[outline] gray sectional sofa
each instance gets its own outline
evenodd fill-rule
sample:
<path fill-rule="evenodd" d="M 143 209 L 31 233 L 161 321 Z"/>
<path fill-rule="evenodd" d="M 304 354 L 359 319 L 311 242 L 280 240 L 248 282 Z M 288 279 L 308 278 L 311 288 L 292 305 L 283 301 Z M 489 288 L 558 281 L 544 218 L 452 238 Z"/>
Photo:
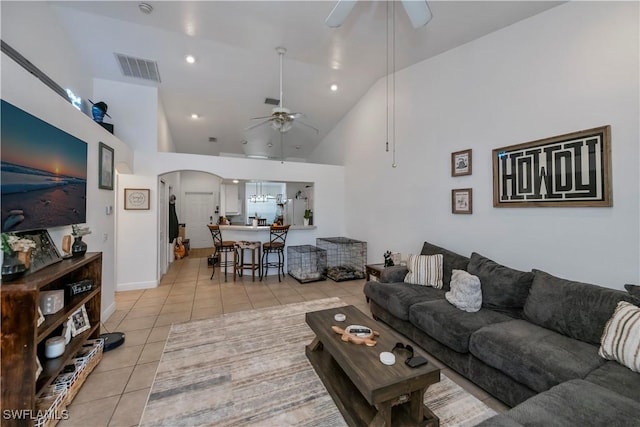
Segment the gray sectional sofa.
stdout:
<path fill-rule="evenodd" d="M 484 426 L 553 425 L 640 426 L 640 375 L 614 361 L 606 361 L 597 354 L 605 324 L 612 315 L 619 301 L 635 302 L 632 296 L 622 291 L 559 278 L 539 270 L 525 272 L 506 267 L 475 252 L 468 258 L 425 241 L 421 255 L 443 254 L 443 290 L 403 282 L 408 269 L 403 266 L 388 267 L 382 273 L 379 281 L 366 282 L 364 289 L 373 316 L 409 338 L 453 369 L 511 407 L 510 411 L 485 421 Z M 480 278 L 482 290 L 482 308 L 476 312 L 461 311 L 445 299 L 453 269 L 465 270 Z"/>

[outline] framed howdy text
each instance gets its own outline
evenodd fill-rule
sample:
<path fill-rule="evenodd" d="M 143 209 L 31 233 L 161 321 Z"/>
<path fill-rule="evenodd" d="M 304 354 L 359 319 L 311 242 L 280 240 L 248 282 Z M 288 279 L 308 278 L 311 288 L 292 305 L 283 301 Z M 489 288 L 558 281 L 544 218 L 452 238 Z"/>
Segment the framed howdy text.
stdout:
<path fill-rule="evenodd" d="M 493 163 L 493 203 L 495 207 L 612 207 L 611 170 L 610 125 L 600 127 L 515 145 L 494 149 L 492 153 Z"/>

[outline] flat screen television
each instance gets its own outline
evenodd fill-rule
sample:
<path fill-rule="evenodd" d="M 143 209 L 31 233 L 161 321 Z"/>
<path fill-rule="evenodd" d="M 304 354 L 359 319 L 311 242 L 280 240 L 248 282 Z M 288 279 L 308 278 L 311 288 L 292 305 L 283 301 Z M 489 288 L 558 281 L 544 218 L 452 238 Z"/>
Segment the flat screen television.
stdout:
<path fill-rule="evenodd" d="M 0 111 L 1 124 L 0 129 L 1 144 L 0 149 L 0 193 L 2 231 L 7 232 L 42 229 L 86 222 L 87 143 L 51 125 L 4 100 L 1 100 Z"/>

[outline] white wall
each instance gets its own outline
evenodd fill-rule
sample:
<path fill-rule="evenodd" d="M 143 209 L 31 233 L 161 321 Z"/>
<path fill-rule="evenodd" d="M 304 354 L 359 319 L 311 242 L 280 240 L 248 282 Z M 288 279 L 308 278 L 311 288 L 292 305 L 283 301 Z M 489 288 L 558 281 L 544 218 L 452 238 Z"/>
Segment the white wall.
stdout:
<path fill-rule="evenodd" d="M 158 136 L 159 124 L 158 117 L 159 107 L 158 92 L 156 87 L 143 86 L 95 78 L 94 83 L 94 102 L 103 101 L 108 105 L 108 114 L 112 117 L 104 122 L 114 123 L 114 135 L 126 143 L 135 151 L 158 151 Z"/>
<path fill-rule="evenodd" d="M 1 78 L 2 98 L 21 109 L 86 142 L 88 147 L 87 206 L 87 224 L 93 232 L 82 239 L 88 244 L 88 250 L 92 252 L 103 251 L 102 288 L 102 319 L 105 320 L 115 309 L 115 234 L 116 191 L 98 189 L 98 143 L 103 142 L 114 149 L 115 163 L 133 164 L 133 152 L 124 144 L 97 124 L 90 118 L 76 109 L 69 103 L 51 90 L 3 53 L 1 59 L 2 74 Z M 70 227 L 56 227 L 48 230 L 55 244 L 60 247 L 63 235 L 70 234 Z M 114 214 L 107 216 L 105 208 L 112 205 Z"/>
<path fill-rule="evenodd" d="M 539 268 L 559 276 L 621 289 L 625 283 L 639 283 L 639 114 L 639 4 L 635 2 L 570 2 L 397 73 L 396 112 L 397 169 L 391 168 L 391 154 L 385 152 L 385 80 L 378 81 L 315 152 L 312 160 L 345 164 L 347 235 L 369 242 L 368 261 L 381 262 L 384 250 L 417 253 L 425 239 L 468 256 L 474 250 L 506 265 L 525 270 Z M 491 149 L 534 140 L 609 124 L 612 128 L 613 208 L 541 208 L 499 209 L 492 207 L 492 176 Z M 450 152 L 473 148 L 473 176 L 450 178 Z M 451 189 L 473 187 L 473 215 L 451 215 Z"/>
<path fill-rule="evenodd" d="M 174 171 L 200 171 L 210 173 L 223 178 L 254 179 L 268 181 L 297 181 L 314 182 L 314 218 L 317 229 L 305 233 L 306 244 L 314 244 L 316 237 L 342 236 L 345 232 L 344 223 L 345 212 L 344 173 L 343 167 L 301 163 L 293 163 L 277 161 L 169 153 L 136 153 L 135 175 L 120 175 L 121 188 L 151 188 L 151 210 L 133 214 L 129 211 L 119 210 L 122 219 L 119 223 L 118 232 L 119 244 L 117 248 L 118 278 L 118 290 L 141 288 L 152 286 L 159 281 L 156 272 L 156 263 L 158 247 L 157 236 L 157 177 Z M 144 251 L 140 250 L 140 245 L 144 245 Z"/>
<path fill-rule="evenodd" d="M 157 113 L 158 123 L 158 128 L 157 132 L 158 136 L 158 142 L 157 147 L 158 151 L 171 152 L 175 152 L 175 147 L 168 123 L 165 110 L 161 99 L 158 97 L 158 109 Z"/>

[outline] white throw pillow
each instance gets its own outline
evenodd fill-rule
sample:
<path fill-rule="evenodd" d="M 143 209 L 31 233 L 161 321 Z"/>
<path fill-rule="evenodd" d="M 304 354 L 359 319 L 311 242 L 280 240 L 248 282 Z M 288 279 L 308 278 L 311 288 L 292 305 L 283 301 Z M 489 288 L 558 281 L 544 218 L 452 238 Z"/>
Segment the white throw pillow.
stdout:
<path fill-rule="evenodd" d="M 437 254 L 435 255 L 410 255 L 407 264 L 409 271 L 404 280 L 405 283 L 418 284 L 418 285 L 429 286 L 440 289 L 443 287 L 443 266 L 442 268 L 443 258 L 442 254 Z"/>
<path fill-rule="evenodd" d="M 628 302 L 620 301 L 612 316 L 605 326 L 598 355 L 609 360 L 614 360 L 635 372 L 640 372 L 640 307 L 634 305 Z"/>
<path fill-rule="evenodd" d="M 459 309 L 468 312 L 476 312 L 481 309 L 482 301 L 482 296 L 481 283 L 478 277 L 467 272 L 468 271 L 453 269 L 450 284 L 451 291 L 445 293 L 445 297 L 447 301 Z"/>

